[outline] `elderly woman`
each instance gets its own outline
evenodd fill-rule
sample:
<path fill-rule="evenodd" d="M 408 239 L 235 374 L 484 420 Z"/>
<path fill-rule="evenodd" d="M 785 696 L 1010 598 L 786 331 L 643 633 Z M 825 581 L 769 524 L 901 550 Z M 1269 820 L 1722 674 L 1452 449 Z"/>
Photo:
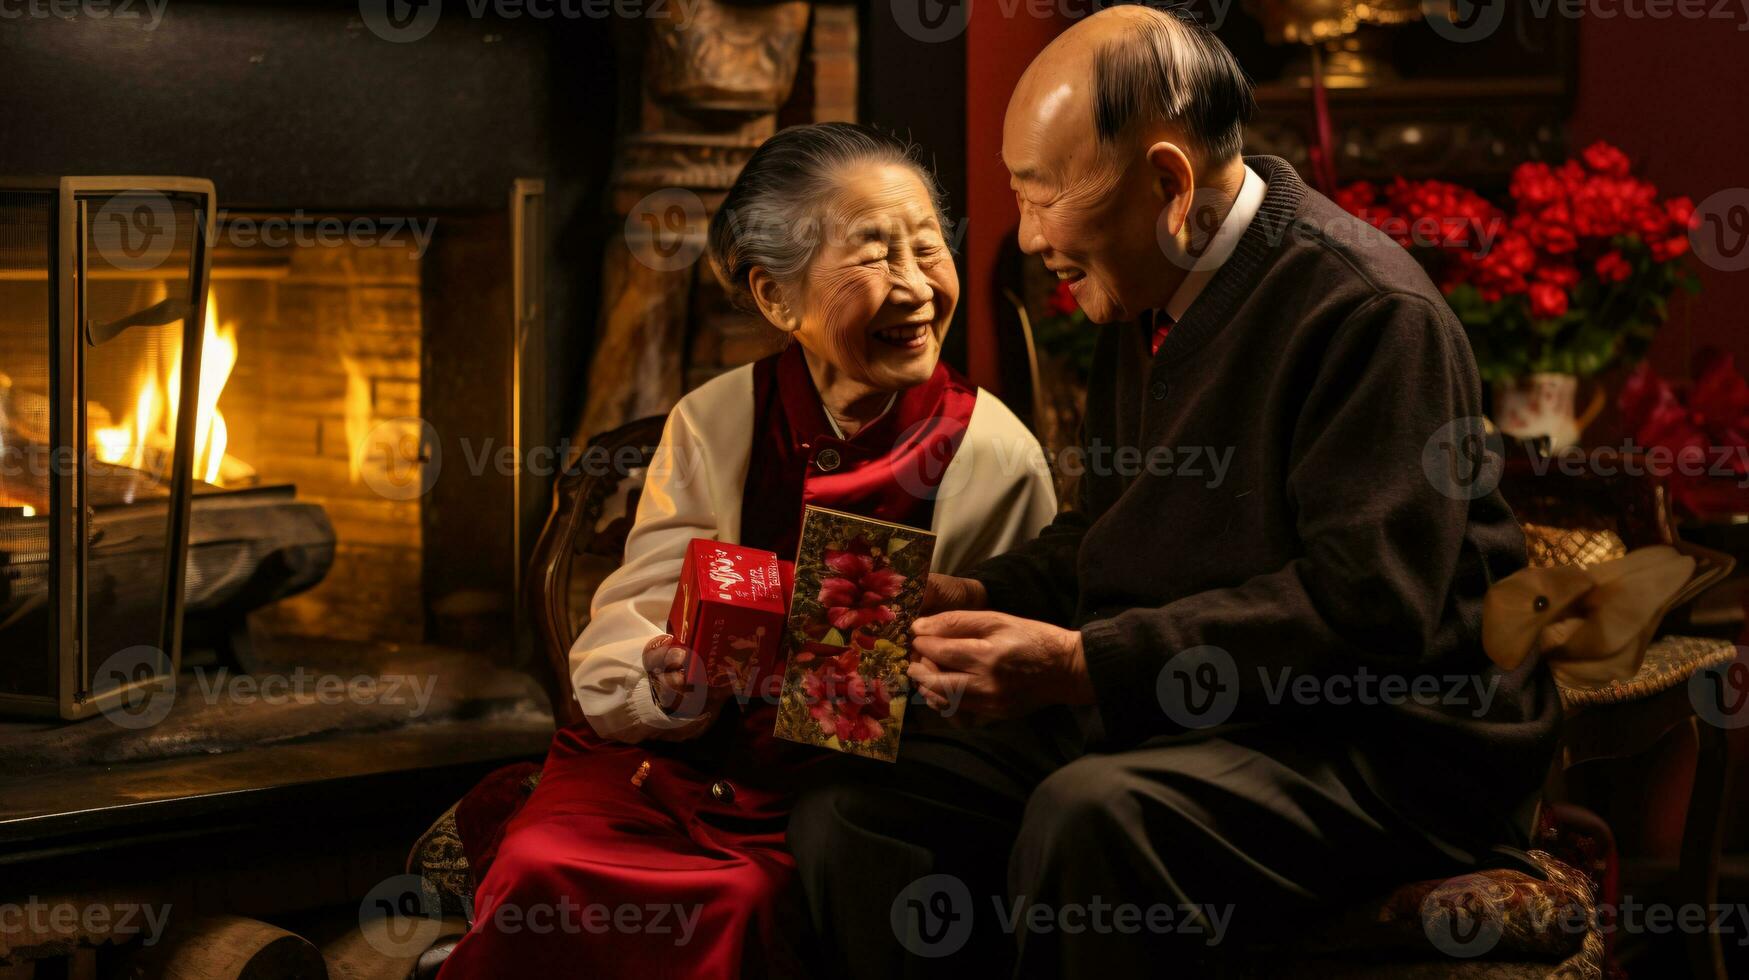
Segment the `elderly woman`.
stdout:
<path fill-rule="evenodd" d="M 792 340 L 780 354 L 730 372 L 689 393 L 671 411 L 627 541 L 624 564 L 596 591 L 591 621 L 570 654 L 576 695 L 589 724 L 557 732 L 538 788 L 511 824 L 477 893 L 476 924 L 445 965 L 444 976 L 714 977 L 804 975 L 793 951 L 804 927 L 784 835 L 793 789 L 825 768 L 883 765 L 775 739 L 775 704 L 694 694 L 692 654 L 663 634 L 685 547 L 693 537 L 712 538 L 794 555 L 805 504 L 815 504 L 936 531 L 935 568 L 955 572 L 1030 538 L 1055 515 L 1055 501 L 1037 442 L 1002 403 L 939 363 L 939 352 L 960 292 L 934 180 L 896 140 L 862 127 L 836 123 L 784 129 L 755 151 L 709 227 L 710 260 L 731 296 Z"/>

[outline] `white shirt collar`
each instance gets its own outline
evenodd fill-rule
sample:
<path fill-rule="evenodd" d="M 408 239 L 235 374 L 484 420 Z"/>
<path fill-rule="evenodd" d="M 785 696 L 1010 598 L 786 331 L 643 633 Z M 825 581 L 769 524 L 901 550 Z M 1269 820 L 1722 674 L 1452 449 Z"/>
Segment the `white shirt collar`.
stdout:
<path fill-rule="evenodd" d="M 1180 320 L 1220 267 L 1231 255 L 1261 207 L 1267 187 L 1262 178 L 1246 164 L 1242 184 L 1228 213 L 1188 275 L 1165 305 L 1165 312 L 1175 321 Z"/>

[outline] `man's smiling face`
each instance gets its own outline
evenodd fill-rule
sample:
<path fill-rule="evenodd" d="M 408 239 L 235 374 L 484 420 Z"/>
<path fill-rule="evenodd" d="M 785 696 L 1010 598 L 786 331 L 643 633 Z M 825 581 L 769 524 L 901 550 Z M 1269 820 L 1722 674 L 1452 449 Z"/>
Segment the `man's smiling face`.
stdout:
<path fill-rule="evenodd" d="M 1019 244 L 1024 253 L 1038 255 L 1059 278 L 1068 282 L 1077 303 L 1095 323 L 1122 322 L 1164 303 L 1172 286 L 1170 269 L 1164 271 L 1156 224 L 1165 203 L 1142 148 L 1128 154 L 1108 145 L 1102 153 L 1094 128 L 1090 72 L 1073 81 L 1051 81 L 1066 73 L 1041 71 L 1037 62 L 1017 88 L 1004 123 L 1003 153 L 1020 213 Z"/>

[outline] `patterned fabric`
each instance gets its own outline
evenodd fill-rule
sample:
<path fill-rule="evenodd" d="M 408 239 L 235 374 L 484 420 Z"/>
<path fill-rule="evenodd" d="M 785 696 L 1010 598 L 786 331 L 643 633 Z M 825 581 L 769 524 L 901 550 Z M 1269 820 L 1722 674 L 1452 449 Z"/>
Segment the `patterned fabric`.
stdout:
<path fill-rule="evenodd" d="M 1611 529 L 1565 528 L 1526 522 L 1522 525 L 1526 540 L 1530 567 L 1542 568 L 1561 566 L 1574 566 L 1585 567 L 1624 557 L 1628 550 L 1622 538 Z"/>
<path fill-rule="evenodd" d="M 1544 980 L 1603 980 L 1607 953 L 1603 935 L 1595 926 L 1595 884 L 1585 873 L 1539 850 L 1525 853 L 1528 870 L 1493 869 L 1444 880 L 1424 881 L 1404 886 L 1380 902 L 1348 910 L 1311 937 L 1240 963 L 1232 975 L 1261 978 L 1283 976 L 1353 980 Z"/>
<path fill-rule="evenodd" d="M 1394 932 L 1406 932 L 1411 945 L 1428 943 L 1473 949 L 1486 945 L 1485 954 L 1494 957 L 1558 960 L 1582 952 L 1587 937 L 1595 933 L 1592 920 L 1595 910 L 1592 881 L 1582 872 L 1560 862 L 1541 850 L 1526 853 L 1544 878 L 1516 870 L 1496 869 L 1410 885 L 1396 891 L 1379 910 L 1379 923 Z M 1473 937 L 1467 945 L 1452 937 Z"/>
<path fill-rule="evenodd" d="M 472 920 L 473 898 L 477 882 L 489 866 L 508 821 L 530 795 L 542 776 L 538 763 L 523 763 L 501 768 L 486 777 L 458 803 L 444 812 L 413 846 L 407 865 L 408 873 L 419 875 L 438 898 L 444 914 Z"/>
<path fill-rule="evenodd" d="M 443 915 L 467 917 L 471 914 L 474 885 L 455 819 L 456 807 L 452 806 L 419 838 L 408 857 L 407 872 L 422 877 L 429 893 L 437 896 Z"/>
<path fill-rule="evenodd" d="M 1641 666 L 1632 678 L 1593 688 L 1559 688 L 1563 706 L 1570 711 L 1588 705 L 1615 704 L 1643 699 L 1685 682 L 1695 673 L 1734 660 L 1738 651 L 1730 640 L 1693 637 L 1666 636 L 1652 643 L 1648 648 Z"/>

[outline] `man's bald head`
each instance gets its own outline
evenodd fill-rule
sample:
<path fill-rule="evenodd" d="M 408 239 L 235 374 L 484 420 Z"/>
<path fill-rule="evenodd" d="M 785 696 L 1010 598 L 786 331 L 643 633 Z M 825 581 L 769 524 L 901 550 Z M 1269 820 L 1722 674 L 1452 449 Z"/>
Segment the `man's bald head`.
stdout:
<path fill-rule="evenodd" d="M 1115 146 L 1138 129 L 1165 126 L 1180 134 L 1205 165 L 1218 165 L 1235 158 L 1241 150 L 1244 128 L 1254 108 L 1251 84 L 1227 48 L 1204 27 L 1142 5 L 1115 6 L 1078 21 L 1045 48 L 1024 73 L 1009 104 L 1009 124 L 1038 129 L 1038 139 L 1091 137 L 1104 146 Z"/>
<path fill-rule="evenodd" d="M 1118 6 L 1083 19 L 1054 40 L 1027 69 L 1011 98 L 1004 124 L 1002 152 L 1021 217 L 1017 232 L 1022 252 L 1042 257 L 1093 323 L 1119 322 L 1164 305 L 1183 278 L 1194 242 L 1188 217 L 1200 190 L 1204 208 L 1231 202 L 1243 180 L 1244 168 L 1238 156 L 1252 101 L 1249 82 L 1224 46 L 1202 27 L 1142 6 Z"/>

